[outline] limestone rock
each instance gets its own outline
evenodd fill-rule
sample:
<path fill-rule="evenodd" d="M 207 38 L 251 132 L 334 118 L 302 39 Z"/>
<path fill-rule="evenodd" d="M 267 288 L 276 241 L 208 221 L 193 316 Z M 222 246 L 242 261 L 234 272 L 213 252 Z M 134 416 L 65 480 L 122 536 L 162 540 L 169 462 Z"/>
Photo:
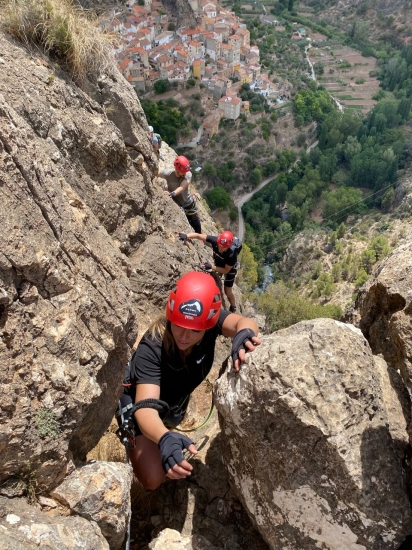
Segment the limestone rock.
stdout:
<path fill-rule="evenodd" d="M 132 478 L 132 471 L 131 466 L 119 463 L 101 462 L 94 462 L 77 469 L 71 474 L 52 492 L 51 496 L 75 513 L 90 521 L 95 521 L 99 526 L 111 549 L 116 550 L 121 548 L 127 529 L 131 514 L 130 489 Z"/>
<path fill-rule="evenodd" d="M 0 234 L 2 245 L 0 256 L 0 421 L 0 482 L 11 481 L 2 493 L 17 496 L 13 489 L 22 475 L 35 475 L 40 490 L 56 486 L 68 471 L 71 458 L 82 461 L 108 427 L 116 407 L 125 365 L 129 359 L 138 334 L 137 317 L 143 328 L 164 309 L 165 299 L 176 279 L 210 256 L 198 242 L 186 256 L 186 248 L 172 236 L 188 227 L 185 215 L 152 181 L 156 169 L 145 118 L 137 97 L 127 82 L 114 69 L 94 82 L 86 81 L 82 90 L 40 52 L 30 52 L 0 32 L 0 173 L 1 189 Z M 126 142 L 144 159 L 140 164 L 133 163 Z"/>
<path fill-rule="evenodd" d="M 71 517 L 53 516 L 42 512 L 35 507 L 28 504 L 25 499 L 8 499 L 0 496 L 0 549 L 5 550 L 36 550 L 40 548 L 47 550 L 57 549 L 62 550 L 109 550 L 109 546 L 96 523 L 88 521 L 79 517 Z"/>
<path fill-rule="evenodd" d="M 167 528 L 160 533 L 149 545 L 150 550 L 218 550 L 208 540 L 203 537 L 198 535 L 190 536 L 182 536 L 178 531 Z"/>
<path fill-rule="evenodd" d="M 80 209 L 70 204 L 70 199 L 78 197 L 63 178 L 59 170 L 47 156 L 22 118 L 0 97 L 0 144 L 2 191 L 1 227 L 2 231 L 2 251 L 0 255 L 1 285 L 9 297 L 8 305 L 0 305 L 1 325 L 0 343 L 1 363 L 0 403 L 2 422 L 0 441 L 0 480 L 25 470 L 35 471 L 40 486 L 54 485 L 65 474 L 70 456 L 69 447 L 76 456 L 83 456 L 98 440 L 111 419 L 121 387 L 122 376 L 118 366 L 126 364 L 137 332 L 136 316 L 130 304 L 127 269 L 131 267 L 86 205 Z"/>
<path fill-rule="evenodd" d="M 385 360 L 395 369 L 399 369 L 406 385 L 411 391 L 412 387 L 412 257 L 412 238 L 409 238 L 406 243 L 397 248 L 383 260 L 368 282 L 360 290 L 353 309 L 345 315 L 345 319 L 359 326 L 375 354 L 382 354 Z"/>
<path fill-rule="evenodd" d="M 343 549 L 358 550 L 387 550 L 396 548 L 411 529 L 410 506 L 406 493 L 401 462 L 394 439 L 399 434 L 404 441 L 406 422 L 399 404 L 387 407 L 393 400 L 383 395 L 388 389 L 382 387 L 383 360 L 376 361 L 366 341 L 356 328 L 327 318 L 299 323 L 265 338 L 239 375 L 231 373 L 224 375 L 217 384 L 216 403 L 221 417 L 223 459 L 228 468 L 232 485 L 259 530 L 272 549 L 287 550 Z"/>
<path fill-rule="evenodd" d="M 138 531 L 132 535 L 140 550 L 147 550 L 149 542 L 163 530 L 168 528 L 178 531 L 183 538 L 197 536 L 204 537 L 216 548 L 222 550 L 267 550 L 267 546 L 252 524 L 244 509 L 230 487 L 227 471 L 223 464 L 220 443 L 221 438 L 216 411 L 210 422 L 201 430 L 188 434 L 196 443 L 199 453 L 189 460 L 194 469 L 189 479 L 176 482 L 166 482 L 156 491 L 150 494 L 141 494 L 134 512 L 134 524 L 139 526 Z M 164 550 L 170 550 L 165 545 Z"/>

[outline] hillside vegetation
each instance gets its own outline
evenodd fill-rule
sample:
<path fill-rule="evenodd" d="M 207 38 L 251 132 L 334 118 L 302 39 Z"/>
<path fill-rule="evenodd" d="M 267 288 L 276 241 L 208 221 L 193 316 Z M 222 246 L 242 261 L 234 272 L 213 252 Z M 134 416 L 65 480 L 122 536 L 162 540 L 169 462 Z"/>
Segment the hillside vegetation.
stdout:
<path fill-rule="evenodd" d="M 97 20 L 91 12 L 87 12 L 70 0 L 1 0 L 0 5 L 0 24 L 2 29 L 13 36 L 26 45 L 40 47 L 44 52 L 63 66 L 75 80 L 80 81 L 86 76 L 104 72 L 112 62 L 111 45 L 111 40 L 98 29 Z"/>

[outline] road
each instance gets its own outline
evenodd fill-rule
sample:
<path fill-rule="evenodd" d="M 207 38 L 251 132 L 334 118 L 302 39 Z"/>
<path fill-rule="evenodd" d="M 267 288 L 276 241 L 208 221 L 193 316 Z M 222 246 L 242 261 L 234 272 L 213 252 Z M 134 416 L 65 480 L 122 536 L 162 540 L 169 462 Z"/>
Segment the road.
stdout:
<path fill-rule="evenodd" d="M 261 190 L 268 183 L 277 177 L 278 172 L 262 181 L 254 190 L 242 196 L 233 202 L 238 209 L 238 233 L 237 235 L 239 239 L 243 240 L 245 232 L 245 226 L 244 219 L 242 211 L 242 207 L 244 203 L 250 200 L 254 194 Z M 318 139 L 307 148 L 307 154 L 314 147 L 318 144 Z M 295 165 L 299 160 L 298 158 L 295 162 Z"/>
<path fill-rule="evenodd" d="M 178 145 L 179 149 L 181 147 L 186 147 L 193 148 L 198 146 L 198 143 L 201 139 L 203 131 L 203 129 L 202 125 L 198 128 L 197 137 L 190 141 L 182 144 L 179 143 Z"/>
<path fill-rule="evenodd" d="M 245 231 L 245 225 L 243 216 L 242 211 L 242 207 L 244 203 L 251 199 L 254 194 L 260 190 L 268 183 L 274 179 L 277 175 L 272 175 L 271 177 L 267 178 L 260 183 L 254 190 L 242 196 L 234 202 L 238 209 L 238 235 L 237 235 L 239 239 L 243 240 Z"/>

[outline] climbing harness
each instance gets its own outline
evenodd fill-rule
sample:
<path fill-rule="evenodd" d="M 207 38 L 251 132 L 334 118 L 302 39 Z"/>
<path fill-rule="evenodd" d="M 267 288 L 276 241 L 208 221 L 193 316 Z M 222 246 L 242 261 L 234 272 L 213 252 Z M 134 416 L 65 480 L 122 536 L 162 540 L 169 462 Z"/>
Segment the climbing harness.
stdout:
<path fill-rule="evenodd" d="M 145 408 L 152 408 L 156 410 L 164 416 L 169 412 L 169 407 L 166 402 L 156 399 L 149 398 L 138 402 L 134 404 L 131 403 L 122 408 L 120 401 L 116 416 L 118 419 L 120 416 L 121 423 L 116 433 L 121 442 L 127 449 L 131 449 L 135 448 L 135 437 L 136 435 L 133 416 L 136 411 Z M 124 414 L 128 411 L 130 411 L 128 418 L 124 418 Z"/>

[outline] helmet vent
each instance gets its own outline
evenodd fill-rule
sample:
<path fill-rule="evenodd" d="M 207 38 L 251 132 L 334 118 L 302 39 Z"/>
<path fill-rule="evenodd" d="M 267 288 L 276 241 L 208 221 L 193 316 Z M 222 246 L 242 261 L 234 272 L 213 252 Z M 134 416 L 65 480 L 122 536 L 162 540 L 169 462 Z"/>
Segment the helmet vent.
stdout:
<path fill-rule="evenodd" d="M 216 314 L 216 310 L 212 310 L 212 308 L 209 312 L 207 319 L 208 320 L 209 320 Z"/>
<path fill-rule="evenodd" d="M 174 302 L 175 304 L 174 300 L 170 300 L 169 305 L 171 311 L 175 310 L 174 309 Z"/>
<path fill-rule="evenodd" d="M 214 297 L 213 303 L 214 302 L 220 302 L 221 297 L 220 296 L 219 294 L 215 294 Z"/>

